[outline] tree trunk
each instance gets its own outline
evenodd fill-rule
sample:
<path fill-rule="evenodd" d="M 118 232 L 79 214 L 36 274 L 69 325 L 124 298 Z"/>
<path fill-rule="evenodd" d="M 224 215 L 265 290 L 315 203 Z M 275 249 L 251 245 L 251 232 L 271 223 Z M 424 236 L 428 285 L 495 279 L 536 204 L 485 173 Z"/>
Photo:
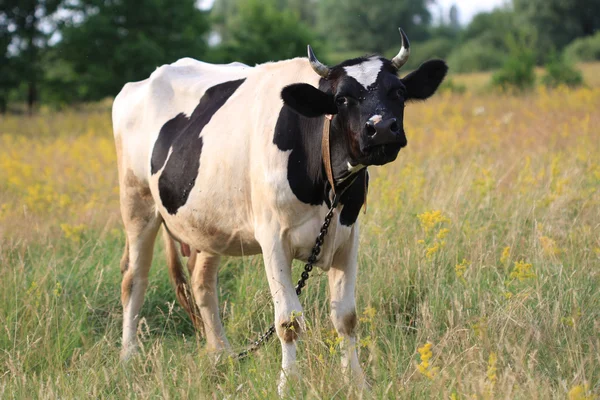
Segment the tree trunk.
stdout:
<path fill-rule="evenodd" d="M 29 115 L 32 115 L 33 113 L 34 106 L 37 101 L 37 89 L 35 81 L 34 82 L 33 80 L 29 82 L 28 91 L 27 103 L 28 105 L 28 111 Z"/>

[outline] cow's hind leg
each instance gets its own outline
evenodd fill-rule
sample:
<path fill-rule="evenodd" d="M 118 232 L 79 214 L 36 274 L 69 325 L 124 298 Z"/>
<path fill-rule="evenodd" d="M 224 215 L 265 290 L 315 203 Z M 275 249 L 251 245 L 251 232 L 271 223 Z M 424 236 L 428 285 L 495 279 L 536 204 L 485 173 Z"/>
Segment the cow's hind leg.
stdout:
<path fill-rule="evenodd" d="M 201 316 L 204 323 L 204 327 L 207 343 L 207 348 L 211 351 L 218 351 L 231 349 L 220 318 L 217 288 L 217 278 L 219 266 L 220 256 L 206 253 L 206 252 L 195 253 L 195 262 L 193 268 L 190 268 L 192 274 L 191 283 L 195 299 L 200 311 Z"/>
<path fill-rule="evenodd" d="M 121 261 L 122 278 L 121 295 L 123 310 L 123 334 L 121 358 L 126 360 L 137 350 L 137 326 L 139 318 L 139 312 L 143 302 L 148 280 L 148 274 L 151 264 L 155 239 L 161 223 L 161 217 L 156 213 L 154 203 L 149 188 L 140 180 L 135 177 L 129 170 L 121 184 L 121 191 L 120 195 L 122 216 L 127 240 L 125 252 Z"/>
<path fill-rule="evenodd" d="M 355 287 L 357 271 L 358 228 L 355 226 L 351 237 L 346 245 L 341 248 L 335 256 L 328 274 L 331 308 L 331 318 L 336 330 L 342 339 L 342 366 L 347 377 L 351 374 L 353 383 L 361 389 L 366 387 L 366 381 L 357 356 L 355 331 L 357 323 L 357 318 L 355 300 Z"/>

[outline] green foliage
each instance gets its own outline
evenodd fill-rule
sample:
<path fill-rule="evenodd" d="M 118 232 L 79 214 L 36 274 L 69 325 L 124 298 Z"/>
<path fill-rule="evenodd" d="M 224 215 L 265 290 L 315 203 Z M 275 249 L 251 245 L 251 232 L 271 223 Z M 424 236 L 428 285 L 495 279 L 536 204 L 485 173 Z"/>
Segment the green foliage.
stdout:
<path fill-rule="evenodd" d="M 465 43 L 476 40 L 479 45 L 488 47 L 497 52 L 506 52 L 509 50 L 505 40 L 507 32 L 515 32 L 523 30 L 517 20 L 517 16 L 511 10 L 505 9 L 497 9 L 487 13 L 482 13 L 475 15 L 471 22 L 461 34 L 461 40 Z"/>
<path fill-rule="evenodd" d="M 562 85 L 573 87 L 581 86 L 583 83 L 583 78 L 582 73 L 566 60 L 565 56 L 554 52 L 551 56 L 548 63 L 545 66 L 546 73 L 542 78 L 542 82 L 545 86 L 552 87 L 556 87 Z"/>
<path fill-rule="evenodd" d="M 523 35 L 517 37 L 509 35 L 506 41 L 510 51 L 501 69 L 492 75 L 492 85 L 499 88 L 504 91 L 522 91 L 530 89 L 535 85 L 535 55 L 531 45 Z"/>
<path fill-rule="evenodd" d="M 252 65 L 263 62 L 280 60 L 306 55 L 306 46 L 310 43 L 318 50 L 318 43 L 315 47 L 316 39 L 307 25 L 300 20 L 299 14 L 289 10 L 279 11 L 275 0 L 249 0 L 237 4 L 236 15 L 229 20 L 230 27 L 226 40 L 214 50 L 211 59 L 223 62 L 239 61 Z"/>
<path fill-rule="evenodd" d="M 444 37 L 436 37 L 426 41 L 417 43 L 411 43 L 411 55 L 404 69 L 415 69 L 423 62 L 433 58 L 446 59 L 452 50 L 455 42 L 452 39 Z M 398 51 L 398 47 L 397 45 L 385 53 L 390 58 L 396 55 Z"/>
<path fill-rule="evenodd" d="M 502 53 L 477 39 L 473 39 L 461 45 L 452 51 L 447 60 L 448 64 L 453 72 L 461 73 L 479 71 L 485 71 L 495 69 L 502 65 L 504 57 Z"/>
<path fill-rule="evenodd" d="M 573 41 L 565 48 L 564 53 L 567 60 L 574 61 L 600 61 L 600 31 L 594 35 L 577 39 Z"/>
<path fill-rule="evenodd" d="M 364 54 L 374 52 L 382 54 L 389 49 L 396 47 L 396 54 L 400 45 L 400 37 L 396 28 L 402 27 L 411 41 L 420 41 L 427 38 L 427 27 L 430 23 L 431 17 L 425 0 L 381 0 L 374 2 L 366 3 L 362 0 L 321 0 L 319 3 L 318 30 L 328 44 L 336 50 L 356 50 Z"/>
<path fill-rule="evenodd" d="M 0 76 L 0 112 L 6 107 L 6 98 L 9 94 L 9 90 L 16 88 L 26 94 L 29 111 L 32 112 L 34 104 L 38 99 L 39 84 L 42 79 L 43 69 L 41 58 L 48 45 L 51 33 L 57 26 L 51 17 L 62 4 L 63 0 L 3 0 L 0 4 Z M 12 54 L 8 55 L 8 47 L 13 44 Z"/>
<path fill-rule="evenodd" d="M 87 0 L 74 10 L 73 16 L 82 14 L 86 16 L 80 24 L 74 18 L 65 25 L 62 31 L 63 40 L 57 47 L 60 57 L 66 64 L 55 67 L 65 69 L 49 73 L 50 82 L 55 86 L 70 84 L 69 93 L 63 93 L 63 97 L 71 101 L 95 100 L 118 93 L 124 83 L 144 79 L 160 65 L 173 62 L 182 57 L 191 57 L 202 58 L 207 48 L 204 36 L 208 29 L 208 22 L 205 14 L 196 8 L 194 0 L 180 0 L 175 7 L 168 0 L 144 0 L 136 2 L 98 2 L 94 0 Z"/>
<path fill-rule="evenodd" d="M 578 37 L 592 35 L 600 29 L 600 0 L 513 0 L 515 13 L 524 19 L 524 25 L 532 27 L 537 34 L 537 39 L 535 44 L 538 60 L 545 61 L 554 49 L 561 50 L 569 43 Z"/>
<path fill-rule="evenodd" d="M 509 52 L 506 42 L 506 36 L 507 32 L 520 32 L 522 28 L 518 24 L 517 18 L 511 10 L 507 9 L 497 9 L 487 13 L 481 13 L 476 15 L 471 22 L 460 35 L 461 44 L 452 51 L 448 58 L 448 63 L 454 72 L 464 72 L 485 71 L 500 68 L 504 61 L 505 54 Z"/>
<path fill-rule="evenodd" d="M 239 61 L 251 64 L 306 55 L 306 44 L 311 43 L 321 61 L 331 64 L 365 54 L 378 53 L 390 58 L 397 53 L 400 43 L 397 27 L 402 26 L 412 43 L 412 54 L 405 68 L 414 69 L 426 59 L 445 58 L 454 73 L 499 69 L 510 50 L 505 39 L 507 31 L 536 38 L 529 43 L 538 64 L 548 60 L 554 49 L 563 50 L 568 61 L 599 61 L 600 55 L 600 0 L 513 0 L 513 7 L 506 6 L 486 13 L 477 14 L 465 28 L 458 23 L 461 6 L 459 2 L 433 27 L 429 10 L 430 0 L 378 0 L 367 4 L 360 0 L 216 0 L 209 14 L 196 8 L 197 0 L 170 2 L 166 0 L 142 0 L 138 2 L 119 0 L 2 0 L 0 4 L 0 114 L 6 110 L 9 102 L 28 103 L 30 111 L 38 100 L 55 105 L 63 105 L 115 96 L 124 83 L 146 78 L 156 67 L 183 57 L 190 57 L 217 63 Z M 520 71 L 514 58 L 502 73 L 494 80 L 502 87 L 509 81 L 532 78 L 525 68 Z M 559 66 L 544 82 L 553 80 L 576 82 L 576 75 Z M 208 32 L 221 39 L 213 48 L 207 45 Z"/>

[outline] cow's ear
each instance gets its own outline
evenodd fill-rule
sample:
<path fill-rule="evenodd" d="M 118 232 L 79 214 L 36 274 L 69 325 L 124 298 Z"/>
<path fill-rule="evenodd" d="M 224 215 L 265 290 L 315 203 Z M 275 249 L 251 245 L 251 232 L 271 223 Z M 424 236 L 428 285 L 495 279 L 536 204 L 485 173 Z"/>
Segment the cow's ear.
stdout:
<path fill-rule="evenodd" d="M 448 70 L 446 63 L 442 60 L 436 59 L 434 60 L 430 60 L 420 65 L 418 69 L 410 73 L 402 79 L 402 81 L 406 88 L 406 100 L 423 100 L 433 95 L 443 80 Z"/>
<path fill-rule="evenodd" d="M 288 85 L 282 89 L 281 97 L 285 104 L 300 114 L 309 117 L 316 117 L 328 114 L 337 114 L 337 108 L 335 105 L 334 96 L 330 94 L 325 93 L 309 84 L 303 83 Z"/>

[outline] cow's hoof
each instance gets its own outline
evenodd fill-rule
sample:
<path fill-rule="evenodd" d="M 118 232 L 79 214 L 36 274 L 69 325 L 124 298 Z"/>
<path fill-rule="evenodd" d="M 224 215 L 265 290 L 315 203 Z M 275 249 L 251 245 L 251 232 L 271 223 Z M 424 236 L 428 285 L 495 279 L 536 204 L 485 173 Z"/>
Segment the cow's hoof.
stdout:
<path fill-rule="evenodd" d="M 120 354 L 120 358 L 121 362 L 125 363 L 131 360 L 134 356 L 138 354 L 139 350 L 137 345 L 131 345 L 127 346 L 124 346 L 121 350 Z"/>
<path fill-rule="evenodd" d="M 237 355 L 229 346 L 224 348 L 214 349 L 207 349 L 207 355 L 213 365 L 217 365 L 230 359 L 237 359 Z"/>
<path fill-rule="evenodd" d="M 300 375 L 295 367 L 281 372 L 279 381 L 277 389 L 279 397 L 284 398 L 292 386 L 300 380 Z"/>

